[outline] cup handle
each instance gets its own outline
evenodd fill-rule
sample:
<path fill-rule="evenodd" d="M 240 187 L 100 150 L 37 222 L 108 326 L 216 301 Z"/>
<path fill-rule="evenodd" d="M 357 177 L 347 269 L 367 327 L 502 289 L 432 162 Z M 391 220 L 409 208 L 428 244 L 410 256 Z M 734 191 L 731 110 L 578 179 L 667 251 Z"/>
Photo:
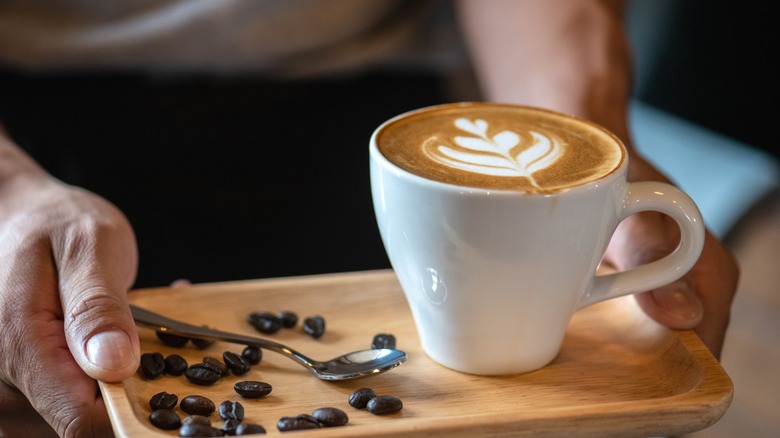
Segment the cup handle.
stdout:
<path fill-rule="evenodd" d="M 604 300 L 635 293 L 647 291 L 669 284 L 685 275 L 694 265 L 700 256 L 704 243 L 705 232 L 701 215 L 697 206 L 687 195 L 672 185 L 659 182 L 637 182 L 629 184 L 618 218 L 618 222 L 633 214 L 645 211 L 656 211 L 666 214 L 674 219 L 680 228 L 681 236 L 680 243 L 672 253 L 660 259 L 626 271 L 594 277 L 590 288 L 581 298 L 578 309 Z"/>

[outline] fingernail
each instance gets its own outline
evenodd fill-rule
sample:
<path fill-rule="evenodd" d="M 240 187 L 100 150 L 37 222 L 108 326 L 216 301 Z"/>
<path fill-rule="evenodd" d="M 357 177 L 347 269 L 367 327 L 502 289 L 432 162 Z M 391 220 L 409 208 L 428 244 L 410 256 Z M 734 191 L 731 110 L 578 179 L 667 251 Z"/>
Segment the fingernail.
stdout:
<path fill-rule="evenodd" d="M 117 370 L 125 368 L 133 358 L 133 347 L 127 334 L 122 331 L 114 330 L 94 334 L 87 343 L 87 354 L 88 360 L 95 366 L 107 370 Z"/>
<path fill-rule="evenodd" d="M 700 319 L 703 314 L 703 307 L 700 299 L 685 281 L 678 281 L 662 288 L 657 289 L 652 292 L 654 298 L 659 307 L 664 310 L 667 314 L 681 321 L 691 321 Z"/>

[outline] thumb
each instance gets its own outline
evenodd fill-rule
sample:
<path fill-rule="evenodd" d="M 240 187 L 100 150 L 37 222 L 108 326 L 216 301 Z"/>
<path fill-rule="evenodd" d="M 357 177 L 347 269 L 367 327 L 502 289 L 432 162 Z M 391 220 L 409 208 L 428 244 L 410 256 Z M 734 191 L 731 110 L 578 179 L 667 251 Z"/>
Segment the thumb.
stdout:
<path fill-rule="evenodd" d="M 679 230 L 673 220 L 661 214 L 648 212 L 631 216 L 620 224 L 610 244 L 604 259 L 618 270 L 627 270 L 659 259 L 671 253 L 679 242 Z M 701 299 L 695 291 L 694 284 L 688 274 L 670 284 L 642 293 L 636 294 L 637 301 L 646 314 L 664 326 L 674 329 L 693 329 L 701 322 L 704 315 L 704 308 Z"/>
<path fill-rule="evenodd" d="M 87 227 L 69 230 L 61 245 L 56 245 L 55 258 L 59 258 L 60 295 L 63 312 L 65 338 L 72 356 L 85 373 L 95 379 L 109 382 L 122 380 L 132 375 L 139 367 L 140 345 L 136 328 L 127 304 L 127 291 L 132 283 L 137 265 L 137 255 L 134 238 L 128 224 L 124 221 L 114 222 L 91 224 Z"/>
<path fill-rule="evenodd" d="M 124 291 L 120 293 L 100 285 L 63 291 L 63 307 L 65 314 L 65 335 L 67 343 L 73 357 L 86 374 L 95 379 L 108 382 L 120 381 L 132 375 L 139 368 L 140 346 L 137 332 L 129 310 Z"/>

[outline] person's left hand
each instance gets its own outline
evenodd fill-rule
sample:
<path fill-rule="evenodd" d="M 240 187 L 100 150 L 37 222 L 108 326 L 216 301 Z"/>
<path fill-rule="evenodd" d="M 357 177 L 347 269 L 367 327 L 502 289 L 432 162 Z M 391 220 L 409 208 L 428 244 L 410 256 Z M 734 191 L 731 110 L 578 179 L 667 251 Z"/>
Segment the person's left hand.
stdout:
<path fill-rule="evenodd" d="M 137 253 L 132 229 L 121 212 L 105 200 L 84 190 L 62 184 L 39 171 L 33 171 L 7 184 L 18 190 L 0 190 L 0 314 L 3 330 L 0 345 L 0 436 L 25 436 L 104 437 L 112 435 L 111 425 L 96 381 L 121 381 L 136 372 L 139 362 L 139 340 L 127 303 L 127 291 L 133 283 L 137 265 Z"/>

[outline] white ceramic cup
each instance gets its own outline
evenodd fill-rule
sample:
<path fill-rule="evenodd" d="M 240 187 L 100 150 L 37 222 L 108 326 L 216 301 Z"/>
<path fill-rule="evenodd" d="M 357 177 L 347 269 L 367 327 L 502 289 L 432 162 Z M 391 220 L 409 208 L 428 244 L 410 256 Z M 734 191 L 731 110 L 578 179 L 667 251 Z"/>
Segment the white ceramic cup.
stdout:
<path fill-rule="evenodd" d="M 582 307 L 610 298 L 649 290 L 671 283 L 685 274 L 697 261 L 704 243 L 704 229 L 699 211 L 693 201 L 676 187 L 658 182 L 627 183 L 628 158 L 624 147 L 615 136 L 608 134 L 625 156 L 618 168 L 603 178 L 553 193 L 529 193 L 507 190 L 490 190 L 438 182 L 412 174 L 389 161 L 377 148 L 377 135 L 392 121 L 405 117 L 415 117 L 416 111 L 392 119 L 376 129 L 370 143 L 370 170 L 373 201 L 378 225 L 389 259 L 405 293 L 425 352 L 435 361 L 453 370 L 480 375 L 500 375 L 527 372 L 545 366 L 556 357 L 572 314 Z M 657 261 L 624 272 L 598 276 L 595 271 L 618 224 L 629 215 L 644 211 L 657 211 L 672 217 L 680 227 L 682 241 L 672 253 Z"/>

